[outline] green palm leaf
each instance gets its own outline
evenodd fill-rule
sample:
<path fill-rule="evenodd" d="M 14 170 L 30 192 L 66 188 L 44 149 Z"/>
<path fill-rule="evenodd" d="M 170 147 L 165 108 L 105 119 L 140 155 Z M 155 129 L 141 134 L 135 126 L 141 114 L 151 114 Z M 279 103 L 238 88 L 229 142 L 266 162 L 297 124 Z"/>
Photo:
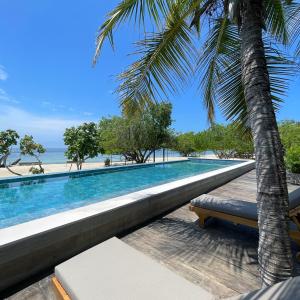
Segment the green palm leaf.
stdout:
<path fill-rule="evenodd" d="M 277 0 L 265 0 L 265 4 L 266 18 L 265 16 L 266 27 L 267 31 L 276 39 L 282 43 L 287 44 L 289 40 L 289 32 L 287 24 L 287 8 L 285 5 L 285 1 Z"/>
<path fill-rule="evenodd" d="M 215 105 L 218 104 L 227 120 L 235 121 L 237 124 L 246 126 L 248 121 L 247 116 L 247 108 L 244 96 L 241 72 L 240 49 L 240 41 L 238 33 L 238 27 L 229 22 L 228 18 L 220 18 L 215 20 L 209 34 L 202 54 L 199 60 L 198 69 L 200 70 L 201 86 L 205 106 L 208 112 L 209 121 L 213 123 Z M 265 44 L 266 57 L 270 80 L 272 98 L 274 107 L 278 109 L 280 103 L 287 89 L 288 83 L 288 78 L 294 75 L 298 71 L 295 62 L 288 58 L 287 54 L 280 50 L 274 48 L 271 41 L 265 38 L 264 42 Z"/>
<path fill-rule="evenodd" d="M 193 46 L 192 30 L 186 22 L 186 17 L 187 13 L 184 1 L 179 2 L 172 6 L 166 20 L 164 31 L 158 33 L 154 33 L 149 37 L 137 43 L 138 49 L 136 54 L 140 55 L 140 59 L 133 64 L 124 72 L 120 74 L 119 79 L 121 83 L 118 89 L 120 97 L 121 105 L 127 105 L 129 101 L 136 103 L 140 101 L 144 102 L 144 99 L 150 99 L 160 95 L 161 98 L 161 92 L 166 95 L 170 92 L 174 92 L 178 90 L 178 78 L 182 84 L 192 73 L 193 67 L 192 63 L 195 59 L 195 50 Z"/>
<path fill-rule="evenodd" d="M 95 64 L 100 53 L 105 40 L 108 39 L 112 47 L 114 48 L 113 30 L 121 23 L 122 23 L 133 18 L 140 23 L 144 23 L 145 14 L 148 13 L 151 18 L 153 19 L 156 24 L 160 24 L 160 19 L 161 15 L 165 15 L 167 13 L 170 0 L 124 0 L 119 3 L 115 9 L 109 13 L 105 22 L 99 27 L 97 36 L 96 41 L 96 48 L 94 58 L 94 64 Z"/>
<path fill-rule="evenodd" d="M 198 69 L 200 72 L 201 81 L 200 86 L 203 92 L 203 101 L 208 113 L 208 119 L 210 122 L 214 122 L 216 96 L 221 74 L 226 66 L 230 65 L 232 58 L 231 56 L 236 56 L 235 50 L 236 50 L 239 44 L 239 39 L 237 31 L 232 29 L 237 27 L 232 25 L 227 17 L 223 17 L 215 20 L 204 46 L 204 50 L 198 62 Z"/>

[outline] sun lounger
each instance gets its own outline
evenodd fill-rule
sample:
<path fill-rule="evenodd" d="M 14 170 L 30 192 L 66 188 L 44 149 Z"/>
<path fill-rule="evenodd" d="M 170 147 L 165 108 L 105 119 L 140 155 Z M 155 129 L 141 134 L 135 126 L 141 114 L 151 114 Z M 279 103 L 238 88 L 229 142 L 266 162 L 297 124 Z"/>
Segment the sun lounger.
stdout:
<path fill-rule="evenodd" d="M 192 200 L 190 206 L 190 210 L 196 213 L 199 218 L 199 226 L 204 227 L 208 218 L 213 217 L 232 222 L 237 224 L 241 224 L 256 228 L 258 227 L 257 218 L 258 220 L 257 209 L 257 204 L 255 203 L 229 198 L 218 197 L 206 194 L 204 194 Z M 299 188 L 289 194 L 289 215 L 292 222 L 290 224 L 290 237 L 296 241 L 300 247 L 300 188 Z"/>
<path fill-rule="evenodd" d="M 116 238 L 112 238 L 82 253 L 59 265 L 55 269 L 55 275 L 53 282 L 60 294 L 64 300 L 120 300 L 118 299 L 127 300 L 188 300 L 213 299 L 212 295 L 203 289 L 193 284 L 164 267 L 138 251 L 132 248 Z"/>
<path fill-rule="evenodd" d="M 55 276 L 52 280 L 58 292 L 63 300 L 148 300 L 208 300 L 219 299 L 200 287 L 193 284 L 164 267 L 116 238 L 112 238 L 82 253 L 59 265 L 55 269 Z M 300 277 L 296 277 L 277 284 L 273 286 L 227 299 L 234 300 L 285 300 L 300 299 Z"/>
<path fill-rule="evenodd" d="M 282 282 L 276 284 L 272 286 L 241 295 L 227 299 L 228 300 L 293 300 L 300 299 L 300 277 L 294 277 Z"/>

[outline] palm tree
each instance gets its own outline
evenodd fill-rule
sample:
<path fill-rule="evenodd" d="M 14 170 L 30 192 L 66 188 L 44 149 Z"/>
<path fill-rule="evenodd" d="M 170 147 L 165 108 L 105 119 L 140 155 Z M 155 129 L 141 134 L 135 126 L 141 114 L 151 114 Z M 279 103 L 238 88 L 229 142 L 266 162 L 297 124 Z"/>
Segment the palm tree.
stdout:
<path fill-rule="evenodd" d="M 113 11 L 109 13 L 106 20 L 99 29 L 96 45 L 95 62 L 100 54 L 103 44 L 107 38 L 114 47 L 113 33 L 117 26 L 129 19 L 134 18 L 142 30 L 146 31 L 148 18 L 156 27 L 156 32 L 145 34 L 145 38 L 137 43 L 138 60 L 119 76 L 120 84 L 117 90 L 123 107 L 130 109 L 148 104 L 145 100 L 174 93 L 193 76 L 199 79 L 209 120 L 214 121 L 215 105 L 219 105 L 226 118 L 250 127 L 254 140 L 256 163 L 259 240 L 258 257 L 261 277 L 263 285 L 270 285 L 291 276 L 293 266 L 288 227 L 288 196 L 282 146 L 278 131 L 275 112 L 287 86 L 287 77 L 295 72 L 294 63 L 287 55 L 287 47 L 299 37 L 299 4 L 292 1 L 268 0 L 123 0 Z"/>

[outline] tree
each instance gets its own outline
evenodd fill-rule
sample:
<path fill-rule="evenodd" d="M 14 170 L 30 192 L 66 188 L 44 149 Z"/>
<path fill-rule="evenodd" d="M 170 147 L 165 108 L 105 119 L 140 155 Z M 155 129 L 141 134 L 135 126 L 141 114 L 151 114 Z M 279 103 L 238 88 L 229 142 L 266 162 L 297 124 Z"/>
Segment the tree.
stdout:
<path fill-rule="evenodd" d="M 134 161 L 137 163 L 145 163 L 154 151 L 166 145 L 171 139 L 172 134 L 169 128 L 171 124 L 171 112 L 172 108 L 169 103 L 159 103 L 161 104 L 151 105 L 146 109 L 133 114 L 124 114 L 120 117 L 104 118 L 99 122 L 99 130 L 100 142 L 103 146 L 106 153 L 113 154 L 119 153 L 123 155 L 125 159 Z"/>
<path fill-rule="evenodd" d="M 39 168 L 31 167 L 29 171 L 34 174 L 37 174 L 44 173 L 44 169 L 43 169 L 41 160 L 40 159 L 40 154 L 42 154 L 46 152 L 45 148 L 40 144 L 35 142 L 32 137 L 34 136 L 26 135 L 21 139 L 20 144 L 20 151 L 21 155 L 29 155 L 35 157 L 38 163 Z"/>
<path fill-rule="evenodd" d="M 203 132 L 206 140 L 206 146 L 207 150 L 213 151 L 219 158 L 223 158 L 227 159 L 232 158 L 253 158 L 254 151 L 252 139 L 250 134 L 243 134 L 240 128 L 233 124 L 224 125 L 218 124 L 213 124 L 210 128 Z"/>
<path fill-rule="evenodd" d="M 99 123 L 99 131 L 98 131 L 100 142 L 104 150 L 104 153 L 110 155 L 117 154 L 121 154 L 124 150 L 123 146 L 125 141 L 127 143 L 126 136 L 122 135 L 122 132 L 126 130 L 127 126 L 125 119 L 121 117 L 114 116 L 110 118 L 103 117 Z M 124 138 L 124 143 L 123 141 Z"/>
<path fill-rule="evenodd" d="M 107 37 L 113 46 L 113 34 L 118 25 L 133 16 L 138 20 L 143 32 L 147 32 L 145 19 L 152 21 L 158 31 L 151 34 L 147 33 L 145 39 L 138 43 L 139 59 L 118 77 L 121 81 L 118 89 L 121 104 L 126 108 L 145 104 L 144 99 L 149 99 L 160 91 L 164 93 L 177 91 L 181 84 L 194 74 L 196 64 L 201 77 L 201 84 L 204 94 L 204 99 L 210 121 L 214 119 L 215 104 L 218 104 L 227 118 L 242 122 L 250 127 L 252 133 L 255 151 L 256 163 L 259 240 L 258 255 L 262 285 L 269 285 L 290 277 L 293 269 L 290 241 L 288 234 L 289 223 L 288 214 L 288 196 L 282 146 L 280 139 L 274 110 L 286 88 L 286 79 L 293 71 L 292 63 L 281 49 L 286 49 L 291 40 L 299 41 L 299 4 L 292 1 L 250 0 L 180 0 L 148 0 L 123 0 L 108 16 L 99 31 L 95 56 L 95 62 Z M 204 23 L 209 24 L 207 39 L 203 44 L 203 51 L 194 51 L 198 46 L 197 38 Z M 294 39 L 289 39 L 291 29 L 295 34 Z"/>
<path fill-rule="evenodd" d="M 186 132 L 188 133 L 183 133 L 176 136 L 175 143 L 173 147 L 173 149 L 177 151 L 182 155 L 186 157 L 197 151 L 195 141 L 195 134 L 192 132 Z"/>
<path fill-rule="evenodd" d="M 103 153 L 103 150 L 99 142 L 98 135 L 98 130 L 97 125 L 93 122 L 88 123 L 84 123 L 76 127 L 66 128 L 64 135 L 64 142 L 68 147 L 65 153 L 66 157 L 73 162 L 75 162 L 78 170 L 82 170 L 82 164 L 88 159 L 93 158 L 97 156 L 101 153 Z"/>
<path fill-rule="evenodd" d="M 11 170 L 7 164 L 7 159 L 11 153 L 12 147 L 12 146 L 17 145 L 19 137 L 18 133 L 13 130 L 9 129 L 5 131 L 0 131 L 0 167 L 2 168 L 6 168 L 12 173 L 16 175 L 21 175 Z"/>

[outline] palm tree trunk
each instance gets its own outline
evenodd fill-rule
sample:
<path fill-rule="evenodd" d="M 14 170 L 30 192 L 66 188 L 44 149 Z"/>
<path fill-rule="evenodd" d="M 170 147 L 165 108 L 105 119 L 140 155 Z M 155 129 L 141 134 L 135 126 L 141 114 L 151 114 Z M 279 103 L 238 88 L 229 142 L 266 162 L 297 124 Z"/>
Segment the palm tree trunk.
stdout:
<path fill-rule="evenodd" d="M 258 215 L 259 237 L 258 257 L 262 282 L 264 286 L 273 284 L 286 279 L 291 276 L 293 266 L 290 242 L 288 234 L 288 195 L 282 145 L 280 139 L 273 106 L 271 100 L 269 76 L 268 74 L 262 37 L 262 29 L 263 25 L 262 21 L 263 7 L 263 0 L 242 0 L 241 17 L 241 26 L 240 31 L 242 42 L 242 76 L 246 101 L 250 120 L 250 124 L 254 141 L 256 161 L 257 191 Z"/>

